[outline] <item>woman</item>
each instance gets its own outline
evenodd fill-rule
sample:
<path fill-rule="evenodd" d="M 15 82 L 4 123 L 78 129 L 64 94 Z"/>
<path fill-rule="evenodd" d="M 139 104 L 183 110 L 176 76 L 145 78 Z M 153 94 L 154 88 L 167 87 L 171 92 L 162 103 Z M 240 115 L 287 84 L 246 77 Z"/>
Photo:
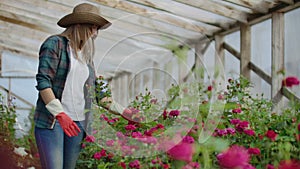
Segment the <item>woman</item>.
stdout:
<path fill-rule="evenodd" d="M 88 92 L 87 86 L 92 86 L 95 82 L 95 72 L 93 64 L 94 46 L 94 40 L 96 37 L 99 29 L 105 29 L 112 24 L 99 14 L 99 9 L 91 4 L 84 3 L 76 6 L 71 14 L 65 16 L 59 20 L 57 24 L 66 29 L 61 34 L 51 36 L 45 40 L 40 49 L 39 56 L 39 61 L 38 72 L 36 76 L 37 84 L 36 88 L 39 92 L 39 96 L 37 101 L 34 119 L 35 121 L 35 136 L 42 166 L 45 169 L 71 169 L 75 168 L 76 163 L 81 147 L 81 142 L 85 136 L 84 125 L 86 123 L 85 110 L 90 108 L 91 102 Z"/>

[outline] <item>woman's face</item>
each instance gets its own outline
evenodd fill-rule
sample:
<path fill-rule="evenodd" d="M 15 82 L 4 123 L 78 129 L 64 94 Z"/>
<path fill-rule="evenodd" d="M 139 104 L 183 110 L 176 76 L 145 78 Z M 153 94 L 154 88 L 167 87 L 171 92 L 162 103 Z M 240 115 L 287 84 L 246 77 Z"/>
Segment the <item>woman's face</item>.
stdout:
<path fill-rule="evenodd" d="M 98 35 L 98 27 L 95 25 L 93 25 L 92 28 L 92 36 L 91 34 L 92 39 L 94 39 L 95 40 Z"/>

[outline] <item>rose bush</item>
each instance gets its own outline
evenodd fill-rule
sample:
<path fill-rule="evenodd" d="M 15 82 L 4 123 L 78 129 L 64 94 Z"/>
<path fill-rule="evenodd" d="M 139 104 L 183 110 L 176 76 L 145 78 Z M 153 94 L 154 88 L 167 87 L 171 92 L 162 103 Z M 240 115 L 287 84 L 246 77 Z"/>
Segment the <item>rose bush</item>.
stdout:
<path fill-rule="evenodd" d="M 94 119 L 92 125 L 93 131 L 86 138 L 82 145 L 83 149 L 78 160 L 77 168 L 181 168 L 186 169 L 199 168 L 246 169 L 261 168 L 300 169 L 300 122 L 299 103 L 291 101 L 291 106 L 285 107 L 279 112 L 273 112 L 273 103 L 262 95 L 250 96 L 251 83 L 246 79 L 242 77 L 238 79 L 229 79 L 227 89 L 218 93 L 217 99 L 226 102 L 221 119 L 208 119 L 212 103 L 210 101 L 215 85 L 195 84 L 183 85 L 179 86 L 175 85 L 170 88 L 168 92 L 169 101 L 158 100 L 146 89 L 144 93 L 137 96 L 129 106 L 130 111 L 124 112 L 125 118 L 111 114 L 99 106 L 98 101 L 93 115 Z M 201 133 L 208 130 L 207 119 L 209 124 L 217 124 L 210 136 L 204 142 L 198 140 L 202 137 Z M 104 96 L 112 96 L 106 84 L 101 82 L 95 88 L 100 91 L 105 90 Z M 282 85 L 289 87 L 300 84 L 295 79 L 291 80 L 287 78 Z M 193 109 L 196 104 L 197 108 Z"/>

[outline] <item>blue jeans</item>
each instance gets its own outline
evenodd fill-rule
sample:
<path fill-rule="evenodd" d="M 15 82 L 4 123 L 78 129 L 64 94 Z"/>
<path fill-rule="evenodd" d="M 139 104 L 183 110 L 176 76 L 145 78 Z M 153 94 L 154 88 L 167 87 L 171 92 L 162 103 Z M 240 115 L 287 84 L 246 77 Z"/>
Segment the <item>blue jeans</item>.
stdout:
<path fill-rule="evenodd" d="M 39 152 L 41 164 L 43 169 L 74 169 L 81 149 L 81 143 L 85 136 L 84 130 L 80 122 L 76 122 L 81 131 L 77 136 L 72 137 L 68 137 L 63 131 L 58 121 L 57 121 L 53 129 L 39 128 L 35 126 L 35 136 L 37 145 Z"/>

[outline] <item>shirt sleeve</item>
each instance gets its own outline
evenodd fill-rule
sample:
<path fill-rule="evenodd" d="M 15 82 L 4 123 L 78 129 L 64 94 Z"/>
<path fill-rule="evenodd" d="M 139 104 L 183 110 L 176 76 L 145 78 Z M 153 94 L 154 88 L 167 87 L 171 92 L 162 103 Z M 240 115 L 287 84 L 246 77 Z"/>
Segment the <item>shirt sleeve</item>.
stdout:
<path fill-rule="evenodd" d="M 56 73 L 60 58 L 59 55 L 59 44 L 58 38 L 53 37 L 49 37 L 51 38 L 46 39 L 40 48 L 39 55 L 38 73 L 36 75 L 37 87 L 36 85 L 37 90 L 42 90 L 48 88 L 52 88 L 52 82 L 56 74 Z"/>

